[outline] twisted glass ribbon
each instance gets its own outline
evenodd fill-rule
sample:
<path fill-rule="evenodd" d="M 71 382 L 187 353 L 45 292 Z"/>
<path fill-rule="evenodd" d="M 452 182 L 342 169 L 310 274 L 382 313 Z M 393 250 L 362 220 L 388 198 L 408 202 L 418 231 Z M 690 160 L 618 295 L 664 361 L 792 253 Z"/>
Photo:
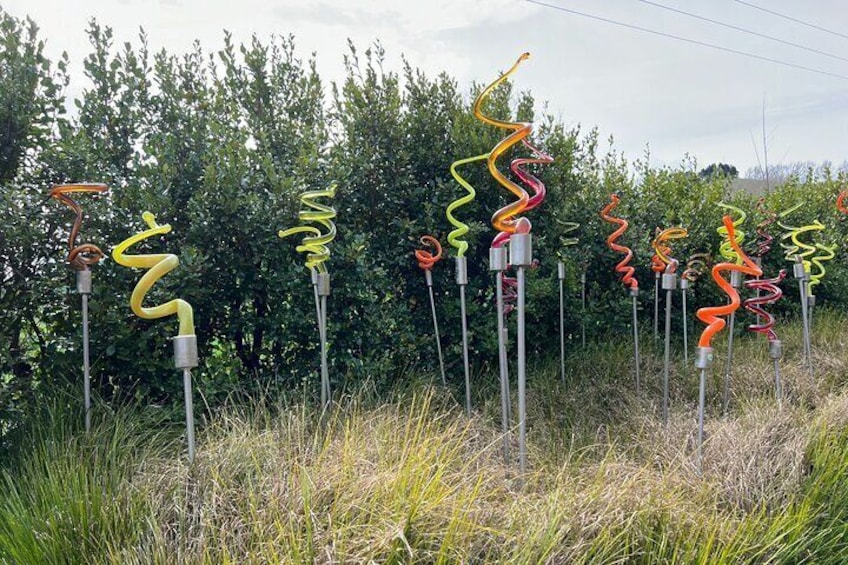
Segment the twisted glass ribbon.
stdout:
<path fill-rule="evenodd" d="M 740 300 L 738 292 L 721 274 L 725 271 L 735 271 L 751 276 L 758 277 L 762 275 L 761 269 L 744 253 L 739 244 L 739 239 L 735 232 L 734 222 L 729 215 L 724 215 L 723 222 L 728 244 L 734 253 L 733 257 L 738 259 L 740 263 L 721 262 L 712 267 L 712 276 L 715 281 L 730 300 L 728 304 L 712 307 L 705 307 L 697 310 L 696 317 L 708 326 L 703 331 L 698 343 L 698 347 L 709 348 L 714 335 L 723 329 L 727 322 L 720 316 L 727 316 L 736 311 L 740 305 Z"/>
<path fill-rule="evenodd" d="M 414 254 L 419 266 L 422 270 L 428 271 L 432 269 L 436 262 L 440 260 L 442 256 L 442 247 L 439 240 L 429 235 L 424 235 L 419 239 L 422 245 L 435 249 L 435 255 L 427 249 L 415 250 Z"/>
<path fill-rule="evenodd" d="M 488 159 L 489 153 L 479 155 L 458 160 L 452 163 L 450 167 L 451 176 L 466 190 L 467 194 L 458 198 L 449 204 L 446 209 L 446 216 L 451 225 L 455 228 L 449 233 L 447 237 L 449 244 L 457 250 L 457 257 L 464 257 L 468 247 L 468 242 L 460 238 L 469 232 L 469 226 L 454 217 L 453 212 L 462 206 L 469 203 L 475 199 L 476 192 L 472 186 L 458 173 L 457 168 L 463 165 Z"/>
<path fill-rule="evenodd" d="M 634 275 L 635 271 L 634 267 L 629 264 L 633 257 L 633 253 L 631 249 L 615 242 L 627 229 L 629 225 L 627 221 L 622 218 L 613 217 L 609 214 L 614 208 L 618 206 L 620 199 L 618 195 L 614 193 L 610 195 L 611 202 L 604 207 L 600 212 L 601 218 L 608 222 L 619 226 L 613 233 L 608 236 L 606 243 L 611 250 L 626 254 L 625 256 L 615 267 L 616 272 L 622 275 L 622 282 L 632 289 L 638 289 L 638 282 Z"/>
<path fill-rule="evenodd" d="M 473 108 L 474 115 L 483 122 L 501 129 L 512 130 L 509 135 L 496 144 L 487 157 L 487 166 L 490 173 L 500 185 L 507 189 L 519 199 L 494 212 L 492 219 L 493 226 L 498 232 L 515 233 L 529 233 L 532 227 L 529 220 L 519 216 L 528 207 L 530 196 L 522 187 L 505 176 L 497 167 L 497 160 L 511 148 L 529 136 L 532 130 L 532 124 L 525 122 L 512 122 L 501 120 L 485 115 L 482 111 L 482 105 L 486 99 L 495 88 L 507 80 L 517 69 L 522 62 L 530 57 L 530 53 L 523 53 L 508 71 L 485 88 L 476 99 Z M 549 162 L 550 157 L 545 156 L 540 162 Z M 538 151 L 526 144 L 538 155 Z M 539 200 L 544 197 L 544 192 Z"/>
<path fill-rule="evenodd" d="M 749 298 L 743 302 L 743 307 L 753 314 L 764 320 L 761 324 L 750 324 L 747 330 L 764 334 L 770 342 L 779 338 L 773 328 L 776 320 L 772 314 L 763 309 L 763 306 L 774 304 L 782 297 L 782 291 L 777 285 L 783 281 L 786 275 L 786 269 L 781 269 L 777 277 L 769 279 L 756 279 L 748 280 L 744 284 L 747 289 L 758 291 L 760 295 Z"/>
<path fill-rule="evenodd" d="M 78 193 L 89 193 L 102 194 L 108 192 L 108 185 L 97 183 L 78 183 L 74 184 L 59 185 L 52 187 L 48 194 L 48 198 L 53 198 L 66 205 L 72 209 L 76 215 L 69 234 L 68 245 L 69 251 L 67 257 L 68 263 L 76 270 L 83 270 L 98 263 L 104 255 L 99 247 L 90 243 L 75 245 L 80 230 L 83 218 L 83 212 L 81 206 L 68 195 Z"/>
<path fill-rule="evenodd" d="M 327 230 L 323 233 L 319 227 L 303 225 L 278 231 L 279 238 L 284 238 L 297 233 L 304 233 L 311 234 L 304 237 L 301 244 L 296 247 L 296 252 L 307 253 L 305 263 L 307 268 L 316 270 L 320 273 L 327 273 L 325 262 L 330 258 L 330 251 L 328 245 L 336 236 L 336 226 L 332 220 L 336 217 L 336 211 L 330 206 L 317 202 L 317 198 L 334 198 L 337 186 L 332 184 L 327 190 L 305 191 L 300 197 L 301 203 L 306 209 L 301 209 L 298 213 L 298 219 L 302 222 L 309 222 L 317 224 Z"/>
<path fill-rule="evenodd" d="M 779 213 L 777 223 L 784 231 L 780 238 L 780 245 L 784 251 L 784 257 L 787 261 L 794 262 L 795 257 L 800 249 L 797 245 L 790 243 L 793 233 L 801 228 L 800 227 L 788 225 L 784 219 L 803 206 L 804 202 L 801 202 Z"/>
<path fill-rule="evenodd" d="M 777 212 L 765 209 L 765 198 L 759 198 L 756 204 L 757 210 L 766 217 L 757 225 L 756 230 L 757 237 L 756 244 L 756 249 L 753 255 L 761 259 L 770 249 L 775 238 L 766 230 L 769 226 L 777 221 Z"/>
<path fill-rule="evenodd" d="M 737 264 L 742 264 L 741 256 L 734 250 L 741 247 L 745 237 L 745 233 L 739 228 L 746 219 L 747 215 L 744 211 L 737 207 L 719 202 L 718 206 L 732 211 L 737 213 L 739 217 L 733 221 L 733 225 L 735 236 L 732 242 L 728 237 L 728 231 L 725 225 L 720 226 L 717 231 L 723 238 L 719 250 L 721 256 L 729 261 L 733 261 Z"/>
<path fill-rule="evenodd" d="M 670 257 L 671 249 L 667 242 L 678 239 L 682 239 L 688 237 L 688 230 L 678 227 L 672 227 L 661 230 L 653 240 L 652 245 L 656 256 L 663 266 L 663 272 L 670 273 L 674 273 L 679 265 L 678 261 Z M 670 271 L 666 269 L 673 263 L 675 264 Z"/>
<path fill-rule="evenodd" d="M 132 293 L 130 300 L 131 309 L 139 317 L 145 319 L 156 319 L 176 314 L 179 321 L 179 335 L 194 335 L 193 311 L 191 306 L 185 301 L 181 299 L 174 299 L 160 305 L 148 308 L 142 305 L 145 296 L 156 282 L 179 265 L 179 258 L 173 254 L 160 254 L 128 255 L 124 254 L 129 248 L 137 243 L 154 236 L 168 234 L 171 230 L 170 224 L 158 225 L 153 214 L 147 210 L 142 216 L 149 229 L 128 238 L 116 246 L 112 253 L 113 259 L 119 264 L 127 267 L 149 269 L 138 282 Z"/>
<path fill-rule="evenodd" d="M 704 274 L 704 270 L 708 268 L 711 258 L 709 254 L 705 253 L 696 253 L 691 255 L 687 261 L 687 267 L 680 276 L 680 277 L 693 282 Z"/>

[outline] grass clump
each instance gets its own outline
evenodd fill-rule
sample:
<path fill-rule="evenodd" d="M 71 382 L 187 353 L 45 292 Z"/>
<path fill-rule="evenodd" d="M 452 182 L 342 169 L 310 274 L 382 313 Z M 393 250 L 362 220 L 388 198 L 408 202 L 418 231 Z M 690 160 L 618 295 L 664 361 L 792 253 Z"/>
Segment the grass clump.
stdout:
<path fill-rule="evenodd" d="M 126 409 L 103 419 L 90 437 L 62 426 L 66 415 L 56 411 L 0 476 L 0 561 L 15 563 L 89 562 L 136 563 L 319 562 L 462 563 L 844 563 L 848 557 L 848 396 L 842 391 L 848 365 L 840 355 L 845 316 L 817 310 L 816 379 L 811 379 L 794 353 L 797 328 L 786 330 L 787 357 L 782 364 L 787 399 L 779 409 L 774 402 L 764 342 L 746 337 L 738 340 L 730 411 L 721 415 L 721 382 L 711 381 L 703 473 L 694 468 L 697 375 L 675 357 L 670 420 L 666 427 L 658 420 L 661 371 L 655 370 L 661 351 L 646 339 L 643 393 L 632 393 L 629 352 L 625 346 L 596 346 L 572 359 L 564 386 L 557 365 L 536 367 L 528 383 L 529 473 L 518 477 L 514 461 L 503 461 L 498 398 L 478 398 L 479 413 L 469 419 L 445 390 L 427 387 L 379 402 L 363 392 L 342 399 L 324 419 L 302 405 L 273 405 L 269 398 L 228 408 L 212 417 L 201 433 L 197 460 L 190 466 L 179 455 L 180 443 L 141 409 Z"/>

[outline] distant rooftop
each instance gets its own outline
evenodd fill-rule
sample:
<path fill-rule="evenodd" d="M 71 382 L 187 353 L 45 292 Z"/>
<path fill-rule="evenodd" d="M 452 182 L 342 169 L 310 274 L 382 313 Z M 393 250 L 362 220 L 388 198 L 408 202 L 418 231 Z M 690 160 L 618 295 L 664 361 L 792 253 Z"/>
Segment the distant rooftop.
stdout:
<path fill-rule="evenodd" d="M 732 192 L 743 191 L 755 196 L 761 196 L 765 194 L 767 186 L 766 181 L 762 179 L 738 178 L 731 180 L 730 188 Z M 769 183 L 771 189 L 773 189 L 780 185 L 782 181 L 773 182 L 773 181 Z"/>

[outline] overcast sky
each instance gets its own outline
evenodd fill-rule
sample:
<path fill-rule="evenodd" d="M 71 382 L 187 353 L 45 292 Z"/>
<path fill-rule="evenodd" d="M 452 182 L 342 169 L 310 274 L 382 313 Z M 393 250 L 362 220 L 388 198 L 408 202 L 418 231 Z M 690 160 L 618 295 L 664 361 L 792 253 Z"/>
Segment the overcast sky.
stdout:
<path fill-rule="evenodd" d="M 848 40 L 758 11 L 735 0 L 655 0 L 660 4 L 769 35 L 833 55 L 822 55 L 700 21 L 636 0 L 541 0 L 549 4 L 847 77 L 843 78 L 817 74 L 632 30 L 518 0 L 5 0 L 3 7 L 17 17 L 31 16 L 40 27 L 51 56 L 67 50 L 72 60 L 72 94 L 84 87 L 81 63 L 89 48 L 84 31 L 89 17 L 113 28 L 118 42 L 137 42 L 139 26 L 145 27 L 152 47 L 185 53 L 196 38 L 208 52 L 222 47 L 223 30 L 230 30 L 237 41 L 249 41 L 251 35 L 294 34 L 300 55 L 305 59 L 314 51 L 324 81 L 340 79 L 347 37 L 363 49 L 378 38 L 384 45 L 391 69 L 400 69 L 400 54 L 432 74 L 445 70 L 463 84 L 491 81 L 525 50 L 533 54 L 514 77 L 518 89 L 529 89 L 566 123 L 598 126 L 603 137 L 614 135 L 616 147 L 630 159 L 639 157 L 649 144 L 652 164 L 678 164 L 687 152 L 695 156 L 702 167 L 714 161 L 735 164 L 742 172 L 758 163 L 753 141 L 761 152 L 763 97 L 770 163 L 831 160 L 838 164 L 848 158 Z M 746 0 L 754 4 L 848 35 L 848 7 L 839 0 Z"/>

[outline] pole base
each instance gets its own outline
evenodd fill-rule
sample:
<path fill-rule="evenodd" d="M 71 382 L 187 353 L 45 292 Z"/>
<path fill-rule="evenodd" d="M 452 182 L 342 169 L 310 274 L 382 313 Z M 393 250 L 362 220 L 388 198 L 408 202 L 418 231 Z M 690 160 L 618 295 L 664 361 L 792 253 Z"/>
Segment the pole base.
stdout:
<path fill-rule="evenodd" d="M 506 247 L 494 247 L 489 249 L 489 271 L 505 271 L 508 267 L 508 253 Z"/>
<path fill-rule="evenodd" d="M 780 340 L 774 340 L 769 342 L 769 357 L 772 359 L 778 359 L 782 358 L 783 352 L 782 344 Z"/>
<path fill-rule="evenodd" d="M 463 257 L 455 257 L 456 273 L 456 283 L 459 285 L 467 285 L 468 283 L 467 258 L 463 256 Z"/>
<path fill-rule="evenodd" d="M 739 288 L 742 286 L 743 278 L 743 273 L 739 271 L 731 271 L 730 283 L 733 288 Z"/>
<path fill-rule="evenodd" d="M 713 352 L 713 348 L 709 347 L 697 347 L 696 350 L 695 367 L 699 369 L 705 369 L 709 368 L 712 364 L 714 357 Z"/>
<path fill-rule="evenodd" d="M 509 247 L 510 253 L 510 263 L 517 267 L 532 265 L 532 235 L 528 233 L 527 234 L 515 233 L 510 238 L 510 243 Z"/>
<path fill-rule="evenodd" d="M 87 268 L 83 270 L 77 271 L 76 287 L 79 294 L 91 294 L 92 288 L 92 273 L 90 269 Z"/>
<path fill-rule="evenodd" d="M 179 369 L 193 368 L 198 366 L 197 340 L 195 335 L 181 335 L 173 338 L 175 367 Z"/>
<path fill-rule="evenodd" d="M 316 281 L 318 293 L 319 296 L 330 296 L 330 273 L 318 273 L 317 276 Z"/>

